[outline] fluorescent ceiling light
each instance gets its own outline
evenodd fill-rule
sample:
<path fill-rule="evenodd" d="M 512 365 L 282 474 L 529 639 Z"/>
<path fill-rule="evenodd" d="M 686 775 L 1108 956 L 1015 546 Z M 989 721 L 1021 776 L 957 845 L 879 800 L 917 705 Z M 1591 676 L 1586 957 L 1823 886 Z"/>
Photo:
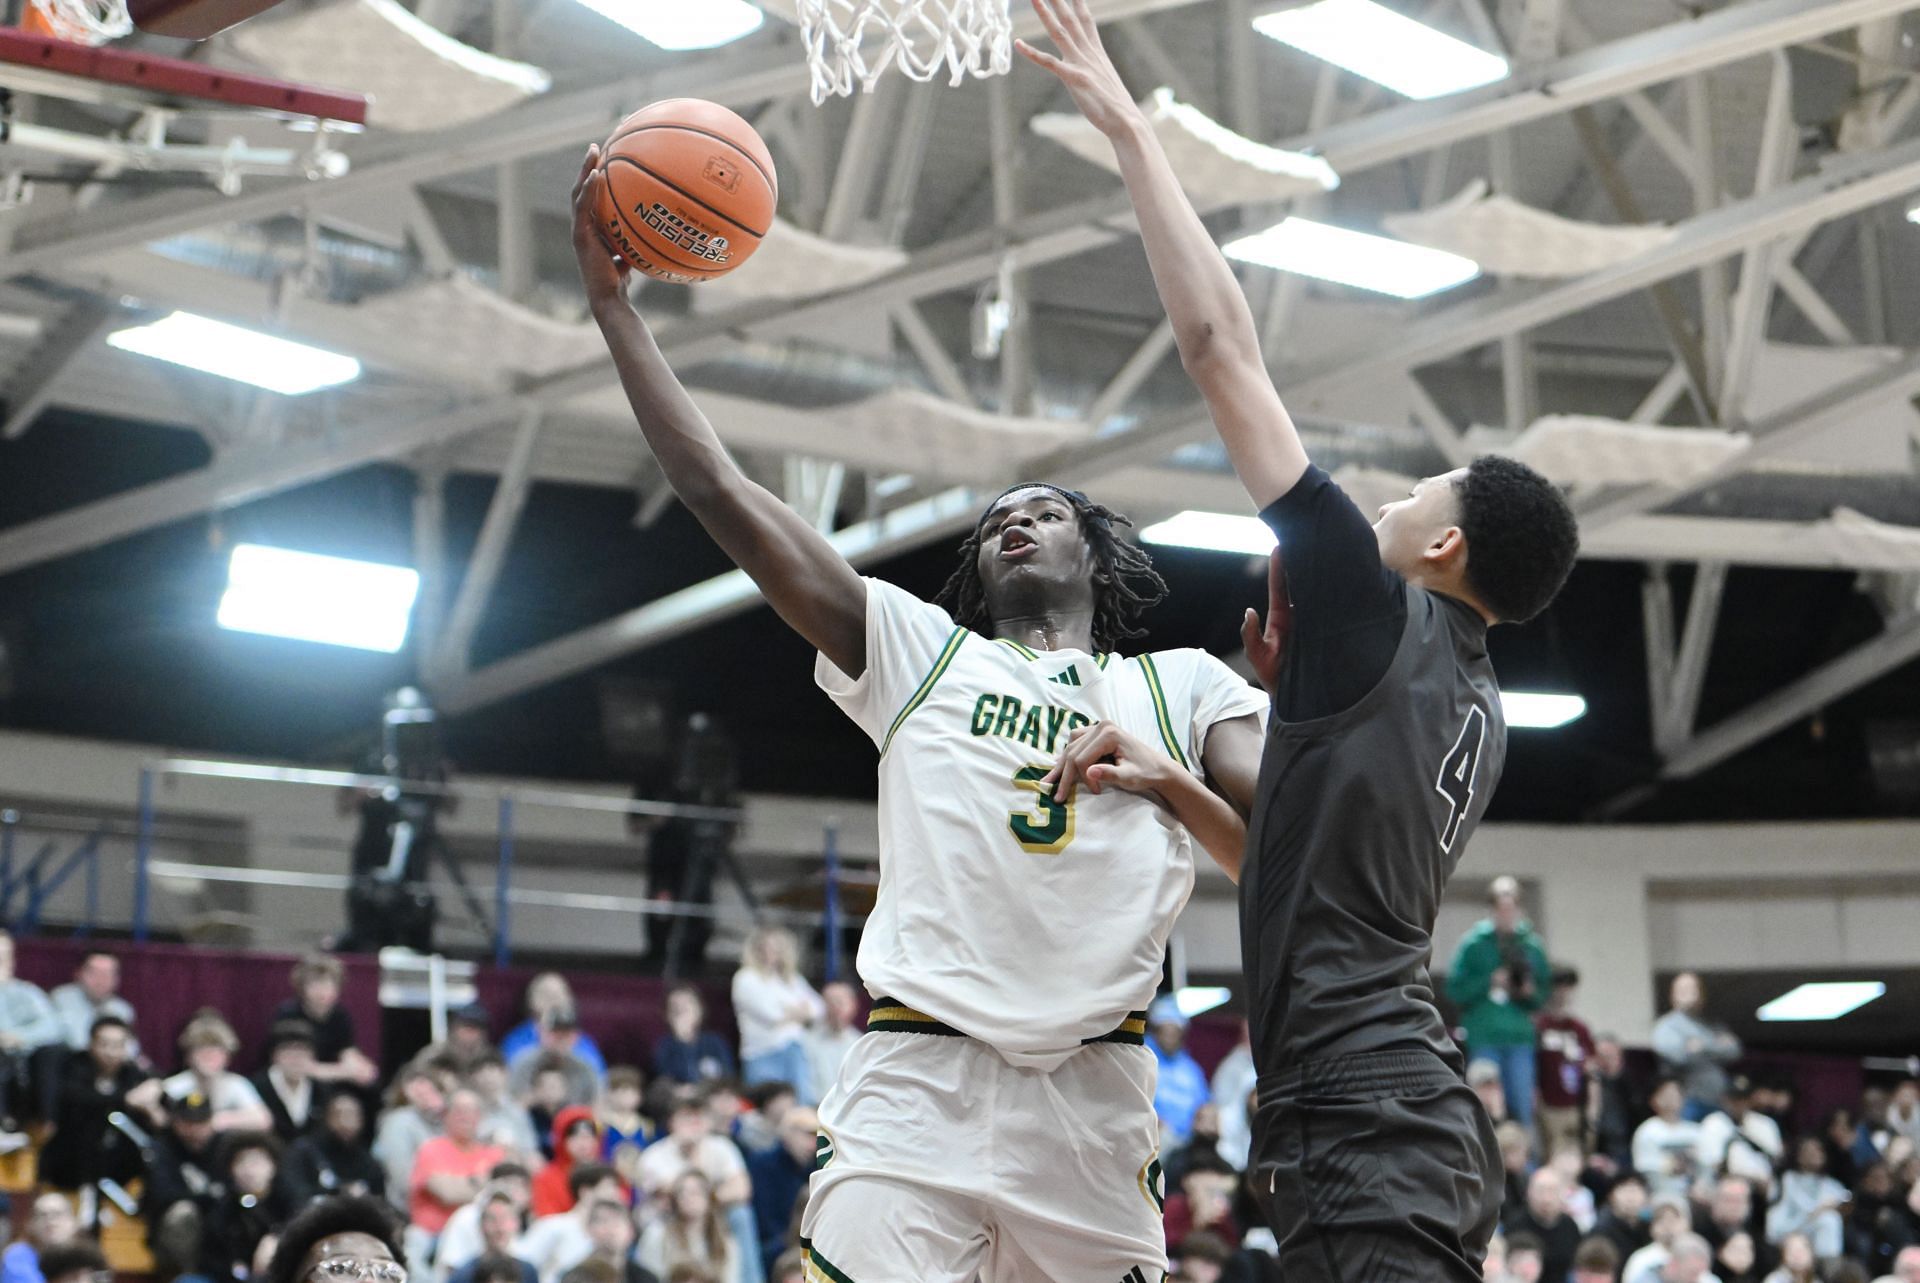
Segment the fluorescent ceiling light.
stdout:
<path fill-rule="evenodd" d="M 1316 3 L 1261 16 L 1252 23 L 1259 32 L 1415 99 L 1430 99 L 1505 79 L 1511 69 L 1506 59 L 1428 27 L 1370 0 L 1320 0 Z"/>
<path fill-rule="evenodd" d="M 1758 1008 L 1758 1019 L 1769 1022 L 1833 1020 L 1883 996 L 1886 990 L 1884 982 L 1815 982 L 1805 983 Z"/>
<path fill-rule="evenodd" d="M 762 27 L 765 17 L 760 8 L 743 0 L 580 0 L 587 8 L 633 31 L 662 49 L 680 51 L 714 48 L 741 39 Z"/>
<path fill-rule="evenodd" d="M 106 341 L 114 347 L 288 395 L 297 395 L 348 382 L 359 377 L 362 365 L 353 358 L 186 312 L 175 312 L 158 321 L 110 334 Z"/>
<path fill-rule="evenodd" d="M 228 586 L 218 609 L 218 622 L 226 629 L 391 653 L 399 650 L 405 641 L 411 612 L 419 586 L 419 575 L 412 569 L 252 544 L 239 544 L 231 553 Z"/>
<path fill-rule="evenodd" d="M 1297 217 L 1290 217 L 1272 228 L 1229 242 L 1223 249 L 1230 258 L 1408 299 L 1423 298 L 1466 283 L 1480 274 L 1479 264 L 1462 256 L 1402 241 L 1323 224 Z"/>
<path fill-rule="evenodd" d="M 1909 221 L 1920 224 L 1920 205 L 1917 205 L 1908 211 L 1907 217 Z"/>
<path fill-rule="evenodd" d="M 1188 509 L 1164 521 L 1147 526 L 1139 534 L 1143 542 L 1205 550 L 1267 556 L 1277 545 L 1277 539 L 1269 528 L 1259 518 Z"/>
<path fill-rule="evenodd" d="M 1583 716 L 1587 710 L 1586 700 L 1579 695 L 1515 691 L 1501 691 L 1504 718 L 1509 728 L 1527 728 L 1550 729 L 1565 725 Z"/>
<path fill-rule="evenodd" d="M 1223 987 L 1203 987 L 1189 986 L 1177 990 L 1174 995 L 1177 1007 L 1184 1016 L 1191 1018 L 1225 1004 L 1231 997 L 1230 989 Z"/>

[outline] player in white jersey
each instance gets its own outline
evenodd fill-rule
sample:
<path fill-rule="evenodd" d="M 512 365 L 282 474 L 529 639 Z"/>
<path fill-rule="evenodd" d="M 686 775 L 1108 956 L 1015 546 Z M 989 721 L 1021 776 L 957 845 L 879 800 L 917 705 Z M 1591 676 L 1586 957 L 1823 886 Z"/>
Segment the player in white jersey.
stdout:
<path fill-rule="evenodd" d="M 941 608 L 881 581 L 862 579 L 812 525 L 741 473 L 677 380 L 624 293 L 624 271 L 594 230 L 598 151 L 591 148 L 575 190 L 575 247 L 590 300 L 648 444 L 681 499 L 790 624 L 820 650 L 817 680 L 880 748 L 881 883 L 859 950 L 859 973 L 876 1001 L 869 1025 L 822 1104 L 820 1155 L 802 1232 L 811 1283 L 1148 1283 L 1165 1275 L 1153 1055 L 1143 1046 L 1145 1008 L 1159 986 L 1167 936 L 1192 887 L 1194 840 L 1236 877 L 1263 739 L 1264 695 L 1200 650 L 1122 657 L 1112 653 L 1166 589 L 1143 552 L 1117 535 L 1118 516 L 1074 491 L 1027 483 L 996 498 L 967 539 Z"/>

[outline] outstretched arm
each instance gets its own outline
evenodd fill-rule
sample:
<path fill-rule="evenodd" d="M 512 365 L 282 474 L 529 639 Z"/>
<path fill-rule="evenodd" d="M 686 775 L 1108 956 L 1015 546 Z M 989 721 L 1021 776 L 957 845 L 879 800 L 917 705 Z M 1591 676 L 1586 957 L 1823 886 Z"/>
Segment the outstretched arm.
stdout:
<path fill-rule="evenodd" d="M 1137 215 L 1156 286 L 1172 326 L 1183 364 L 1202 394 L 1237 473 L 1257 508 L 1263 509 L 1293 488 L 1308 466 L 1308 455 L 1267 371 L 1252 316 L 1236 277 L 1182 190 L 1163 151 L 1103 47 L 1086 0 L 1030 0 L 1059 52 L 1052 55 L 1020 41 L 1022 53 L 1063 80 L 1080 111 L 1111 141 Z"/>
<path fill-rule="evenodd" d="M 674 492 L 733 561 L 752 578 L 778 614 L 847 676 L 857 679 L 866 671 L 866 588 L 855 571 L 819 531 L 741 471 L 675 375 L 626 294 L 627 267 L 615 257 L 598 230 L 596 212 L 605 180 L 597 147 L 591 147 L 574 188 L 574 248 L 593 314 L 605 337 L 641 431 Z"/>

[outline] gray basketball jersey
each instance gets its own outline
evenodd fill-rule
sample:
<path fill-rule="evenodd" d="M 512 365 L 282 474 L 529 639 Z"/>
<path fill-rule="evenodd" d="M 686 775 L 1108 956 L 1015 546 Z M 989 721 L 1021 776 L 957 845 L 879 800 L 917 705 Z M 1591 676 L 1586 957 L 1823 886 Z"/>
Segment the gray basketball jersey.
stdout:
<path fill-rule="evenodd" d="M 1457 1064 L 1457 1053 L 1435 1006 L 1427 965 L 1442 891 L 1495 789 L 1505 760 L 1506 730 L 1481 616 L 1464 604 L 1408 585 L 1405 629 L 1385 677 L 1355 705 L 1333 715 L 1305 722 L 1270 722 L 1240 894 L 1243 959 L 1248 980 L 1253 1044 L 1263 1074 L 1305 1062 L 1391 1048 L 1426 1047 Z"/>

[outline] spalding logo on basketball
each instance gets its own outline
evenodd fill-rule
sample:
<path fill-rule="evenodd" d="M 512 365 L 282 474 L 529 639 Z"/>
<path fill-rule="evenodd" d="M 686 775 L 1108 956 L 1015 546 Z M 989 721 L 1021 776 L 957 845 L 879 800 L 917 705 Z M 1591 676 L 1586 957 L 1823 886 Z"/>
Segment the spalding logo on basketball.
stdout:
<path fill-rule="evenodd" d="M 631 115 L 616 128 L 603 150 L 604 196 L 597 214 L 608 244 L 636 270 L 662 280 L 694 285 L 727 274 L 750 257 L 770 228 L 777 203 L 777 180 L 770 152 L 749 123 L 727 108 L 693 98 L 658 102 Z"/>

